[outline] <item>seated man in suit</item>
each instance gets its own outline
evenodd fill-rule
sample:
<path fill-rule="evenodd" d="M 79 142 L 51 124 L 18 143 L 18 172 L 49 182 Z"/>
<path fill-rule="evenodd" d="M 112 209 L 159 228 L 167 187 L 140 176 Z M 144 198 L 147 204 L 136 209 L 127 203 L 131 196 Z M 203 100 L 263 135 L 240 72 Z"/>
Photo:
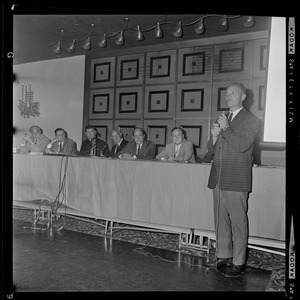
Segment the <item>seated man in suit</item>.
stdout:
<path fill-rule="evenodd" d="M 147 140 L 146 135 L 143 129 L 139 127 L 136 127 L 133 131 L 133 135 L 134 141 L 129 142 L 126 146 L 121 152 L 120 150 L 120 154 L 118 157 L 122 159 L 133 159 L 150 160 L 154 160 L 155 156 L 156 149 L 156 145 L 153 141 Z"/>
<path fill-rule="evenodd" d="M 75 141 L 69 138 L 67 132 L 63 129 L 58 127 L 55 131 L 55 136 L 56 138 L 48 144 L 47 148 L 45 149 L 45 153 L 52 154 L 56 154 L 69 155 L 76 156 L 77 154 L 77 145 Z"/>
<path fill-rule="evenodd" d="M 50 142 L 50 140 L 47 136 L 43 135 L 43 131 L 42 130 L 39 126 L 34 125 L 29 128 L 29 133 L 25 133 L 21 144 L 20 151 L 21 154 L 24 154 L 32 152 L 38 152 L 42 153 Z"/>
<path fill-rule="evenodd" d="M 195 157 L 194 155 L 193 144 L 189 141 L 187 141 L 184 137 L 184 133 L 185 133 L 182 127 L 174 127 L 171 132 L 171 138 L 173 142 L 166 145 L 165 149 L 156 156 L 157 161 L 158 160 L 165 160 L 177 162 L 183 162 L 196 163 Z"/>
<path fill-rule="evenodd" d="M 128 141 L 123 138 L 123 135 L 119 129 L 113 129 L 111 133 L 111 137 L 115 143 L 110 152 L 109 157 L 113 157 L 116 158 L 120 155 L 120 151 L 124 149 L 128 143 Z"/>
<path fill-rule="evenodd" d="M 98 133 L 96 127 L 89 125 L 88 124 L 85 128 L 85 134 L 87 138 L 87 139 L 83 141 L 79 152 L 79 155 L 84 156 L 103 156 L 108 157 L 109 155 L 109 148 L 107 143 L 99 138 L 98 137 Z"/>

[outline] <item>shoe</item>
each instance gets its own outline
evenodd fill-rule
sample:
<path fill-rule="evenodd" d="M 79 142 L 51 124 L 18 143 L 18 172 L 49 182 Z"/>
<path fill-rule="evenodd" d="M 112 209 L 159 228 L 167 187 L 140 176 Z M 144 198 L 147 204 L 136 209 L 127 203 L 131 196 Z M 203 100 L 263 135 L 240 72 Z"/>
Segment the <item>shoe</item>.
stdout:
<path fill-rule="evenodd" d="M 231 264 L 233 265 L 227 266 L 225 273 L 224 271 L 224 276 L 227 277 L 237 277 L 242 273 L 243 269 L 243 265 L 237 265 Z"/>
<path fill-rule="evenodd" d="M 218 258 L 214 260 L 207 263 L 206 264 L 207 267 L 214 267 L 218 269 L 219 268 L 227 266 L 231 264 L 232 262 L 232 258 Z"/>

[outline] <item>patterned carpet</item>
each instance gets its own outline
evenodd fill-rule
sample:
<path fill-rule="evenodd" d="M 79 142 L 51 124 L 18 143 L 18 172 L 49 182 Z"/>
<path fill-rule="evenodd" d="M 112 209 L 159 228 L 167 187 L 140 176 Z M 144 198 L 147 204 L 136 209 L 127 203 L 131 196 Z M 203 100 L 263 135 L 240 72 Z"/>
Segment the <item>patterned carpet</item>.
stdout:
<path fill-rule="evenodd" d="M 188 254 L 191 258 L 196 257 L 207 257 L 206 251 L 184 247 L 179 251 L 178 234 L 132 230 L 129 225 L 118 224 L 118 227 L 124 227 L 123 229 L 114 229 L 112 238 L 116 240 L 120 240 L 140 245 L 158 248 Z M 266 291 L 285 291 L 286 264 L 286 260 L 285 256 L 268 252 L 249 249 L 248 258 L 245 266 L 267 270 L 272 272 L 271 278 L 266 288 Z M 58 220 L 53 223 L 53 227 L 58 229 L 62 228 L 83 233 L 100 236 L 105 236 L 105 222 L 101 221 L 97 222 L 93 219 L 61 216 Z M 22 209 L 14 206 L 13 213 L 13 218 L 15 219 L 33 222 L 34 220 L 34 214 L 32 209 Z M 210 257 L 214 257 L 214 249 L 212 249 L 209 255 Z M 275 249 L 279 252 L 284 250 Z"/>

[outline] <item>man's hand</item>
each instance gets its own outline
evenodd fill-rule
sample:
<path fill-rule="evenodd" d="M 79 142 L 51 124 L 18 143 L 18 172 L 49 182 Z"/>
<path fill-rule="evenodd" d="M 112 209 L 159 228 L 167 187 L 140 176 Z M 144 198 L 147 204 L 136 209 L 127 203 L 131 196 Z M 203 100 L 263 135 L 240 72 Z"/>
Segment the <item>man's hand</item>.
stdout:
<path fill-rule="evenodd" d="M 212 128 L 211 131 L 212 136 L 213 140 L 213 144 L 215 144 L 219 135 L 220 134 L 222 130 L 220 126 L 218 125 L 220 124 L 214 123 Z"/>
<path fill-rule="evenodd" d="M 28 142 L 33 143 L 33 140 L 31 134 L 27 133 L 25 133 L 24 136 L 23 140 L 24 142 Z"/>
<path fill-rule="evenodd" d="M 221 129 L 224 130 L 229 126 L 228 124 L 228 120 L 224 112 L 219 116 L 219 117 L 217 121 L 217 122 L 220 126 Z"/>

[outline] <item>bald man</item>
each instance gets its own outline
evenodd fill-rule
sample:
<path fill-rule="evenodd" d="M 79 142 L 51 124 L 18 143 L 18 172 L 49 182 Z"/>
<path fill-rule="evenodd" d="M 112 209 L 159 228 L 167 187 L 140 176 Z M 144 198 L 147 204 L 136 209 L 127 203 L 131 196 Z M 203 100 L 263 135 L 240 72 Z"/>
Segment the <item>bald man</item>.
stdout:
<path fill-rule="evenodd" d="M 227 87 L 226 94 L 226 100 L 229 110 L 228 114 L 222 113 L 214 125 L 211 131 L 211 136 L 207 144 L 208 154 L 213 158 L 211 170 L 208 183 L 208 187 L 213 189 L 214 207 L 214 213 L 216 236 L 216 259 L 207 263 L 207 267 L 226 268 L 224 274 L 227 277 L 237 277 L 242 273 L 246 260 L 246 251 L 248 239 L 248 230 L 247 205 L 248 195 L 251 191 L 252 177 L 252 161 L 253 143 L 258 131 L 259 121 L 253 114 L 249 112 L 243 107 L 243 103 L 246 98 L 246 90 L 243 84 L 238 83 L 234 83 Z"/>
<path fill-rule="evenodd" d="M 43 135 L 43 131 L 42 130 L 39 126 L 34 125 L 29 128 L 29 133 L 25 133 L 21 144 L 20 151 L 21 154 L 24 154 L 32 152 L 38 152 L 42 153 L 50 142 L 50 140 L 47 136 Z"/>
<path fill-rule="evenodd" d="M 114 144 L 110 152 L 109 157 L 117 158 L 121 153 L 119 152 L 121 151 L 125 148 L 128 143 L 128 141 L 123 138 L 123 136 L 122 132 L 118 129 L 113 129 L 111 132 L 111 139 L 113 140 Z"/>

